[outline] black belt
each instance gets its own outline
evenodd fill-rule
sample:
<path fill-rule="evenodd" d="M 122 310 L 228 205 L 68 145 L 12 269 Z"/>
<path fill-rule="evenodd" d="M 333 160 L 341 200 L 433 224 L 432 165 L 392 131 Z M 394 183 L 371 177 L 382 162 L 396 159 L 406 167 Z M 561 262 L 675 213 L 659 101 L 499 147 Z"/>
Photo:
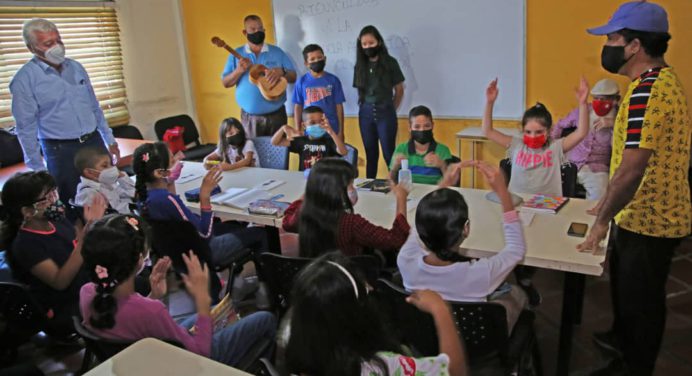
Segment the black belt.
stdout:
<path fill-rule="evenodd" d="M 90 133 L 86 134 L 85 134 L 75 139 L 43 139 L 44 142 L 55 143 L 83 143 L 87 141 L 92 137 L 98 134 L 97 130 L 95 130 Z"/>

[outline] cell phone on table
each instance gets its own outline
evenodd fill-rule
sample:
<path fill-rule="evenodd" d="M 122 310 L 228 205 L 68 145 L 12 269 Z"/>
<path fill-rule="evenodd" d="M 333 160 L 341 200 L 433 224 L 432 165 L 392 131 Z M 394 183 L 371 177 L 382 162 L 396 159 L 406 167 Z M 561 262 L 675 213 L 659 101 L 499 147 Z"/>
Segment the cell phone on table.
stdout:
<path fill-rule="evenodd" d="M 575 222 L 571 223 L 567 233 L 569 236 L 580 237 L 585 237 L 588 230 L 588 225 L 583 223 L 578 223 Z"/>

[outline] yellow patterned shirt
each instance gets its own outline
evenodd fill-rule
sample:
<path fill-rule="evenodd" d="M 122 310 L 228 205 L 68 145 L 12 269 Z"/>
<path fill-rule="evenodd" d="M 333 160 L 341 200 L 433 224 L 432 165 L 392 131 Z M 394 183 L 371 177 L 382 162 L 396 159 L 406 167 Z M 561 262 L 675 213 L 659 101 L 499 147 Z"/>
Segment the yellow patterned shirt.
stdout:
<path fill-rule="evenodd" d="M 688 172 L 690 157 L 690 140 L 692 128 L 688 111 L 686 96 L 678 78 L 670 67 L 652 69 L 644 73 L 630 84 L 619 109 L 614 127 L 613 142 L 613 152 L 611 160 L 611 177 L 621 164 L 624 150 L 628 148 L 642 148 L 652 150 L 652 154 L 645 170 L 642 182 L 633 198 L 615 218 L 616 223 L 622 228 L 640 234 L 657 237 L 678 238 L 689 235 L 692 224 L 692 210 L 688 178 Z"/>

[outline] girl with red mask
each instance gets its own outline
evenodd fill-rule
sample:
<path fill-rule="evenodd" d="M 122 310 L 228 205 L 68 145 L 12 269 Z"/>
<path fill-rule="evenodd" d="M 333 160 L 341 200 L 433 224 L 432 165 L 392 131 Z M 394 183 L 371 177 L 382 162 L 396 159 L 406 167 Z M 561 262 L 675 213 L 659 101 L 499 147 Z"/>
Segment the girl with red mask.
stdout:
<path fill-rule="evenodd" d="M 565 153 L 572 149 L 582 141 L 589 132 L 589 115 L 587 101 L 589 90 L 588 84 L 583 77 L 575 94 L 579 104 L 579 117 L 577 129 L 566 137 L 553 140 L 549 139 L 549 132 L 552 125 L 552 116 L 543 104 L 538 103 L 526 111 L 522 118 L 523 138 L 511 137 L 492 128 L 492 115 L 493 107 L 499 93 L 496 79 L 491 82 L 486 90 L 486 106 L 482 122 L 484 136 L 507 149 L 507 153 L 511 160 L 512 166 L 509 184 L 509 190 L 515 193 L 534 194 L 543 194 L 557 196 L 562 196 L 561 165 L 566 162 Z M 515 276 L 519 284 L 527 294 L 530 306 L 534 307 L 540 304 L 542 297 L 532 284 L 532 277 L 537 269 L 519 265 L 515 269 Z"/>

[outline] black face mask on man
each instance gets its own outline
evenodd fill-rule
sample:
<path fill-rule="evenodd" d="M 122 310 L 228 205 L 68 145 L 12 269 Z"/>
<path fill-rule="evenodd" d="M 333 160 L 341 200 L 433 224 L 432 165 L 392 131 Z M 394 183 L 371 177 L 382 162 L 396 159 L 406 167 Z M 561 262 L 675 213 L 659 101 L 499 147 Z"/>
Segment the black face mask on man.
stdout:
<path fill-rule="evenodd" d="M 247 33 L 247 37 L 248 41 L 256 45 L 259 45 L 263 43 L 265 39 L 265 32 L 263 31 L 258 31 L 254 33 Z"/>
<path fill-rule="evenodd" d="M 601 57 L 601 63 L 603 68 L 610 73 L 617 74 L 623 65 L 624 66 L 634 55 L 633 53 L 629 58 L 625 58 L 625 46 L 603 46 Z"/>

